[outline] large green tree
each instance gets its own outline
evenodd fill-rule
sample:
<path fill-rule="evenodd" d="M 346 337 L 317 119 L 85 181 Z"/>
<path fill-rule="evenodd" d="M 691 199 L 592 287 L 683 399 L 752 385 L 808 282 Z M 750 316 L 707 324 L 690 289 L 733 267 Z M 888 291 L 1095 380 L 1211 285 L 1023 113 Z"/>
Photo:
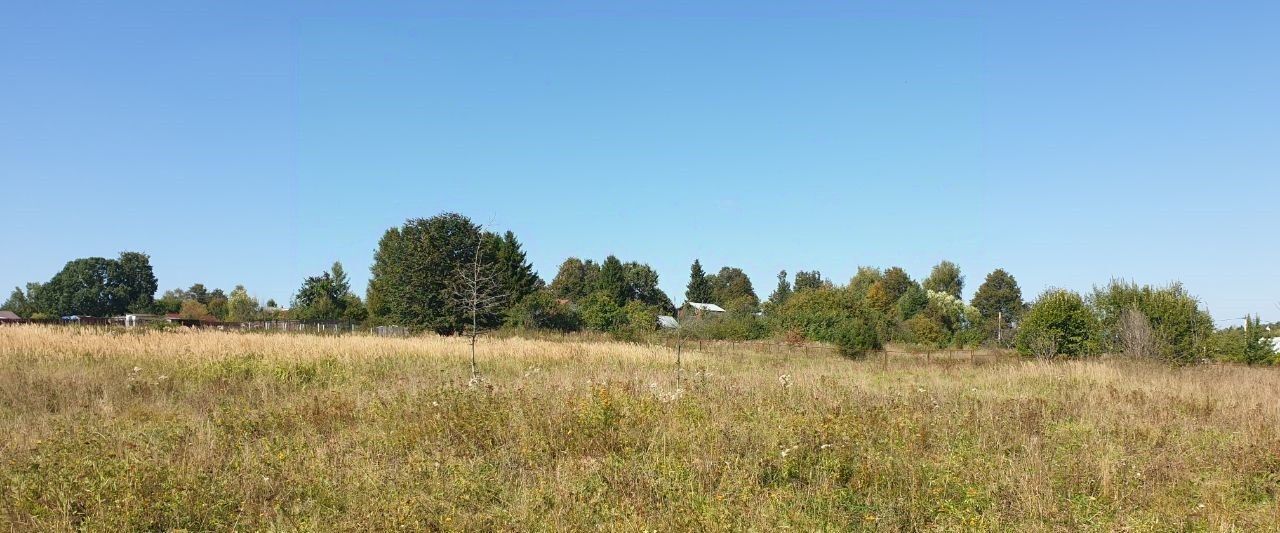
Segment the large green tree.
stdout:
<path fill-rule="evenodd" d="M 511 296 L 532 293 L 540 283 L 526 261 L 515 236 L 499 236 L 486 232 L 466 217 L 455 213 L 445 213 L 430 218 L 407 220 L 403 226 L 389 229 L 384 234 L 375 253 L 367 295 L 371 319 L 377 323 L 396 324 L 426 329 L 445 334 L 461 332 L 471 321 L 470 316 L 459 304 L 453 293 L 466 268 L 474 267 L 477 252 L 484 269 L 495 271 L 503 296 L 503 304 L 485 314 L 483 327 L 494 327 L 500 323 L 507 308 L 516 302 Z"/>
<path fill-rule="evenodd" d="M 513 232 L 507 231 L 501 236 L 494 234 L 487 234 L 487 248 L 492 257 L 491 263 L 498 278 L 498 284 L 506 295 L 506 299 L 513 303 L 519 301 L 543 287 L 544 283 L 527 260 L 526 254 Z"/>
<path fill-rule="evenodd" d="M 109 265 L 109 275 L 114 293 L 113 300 L 123 303 L 126 311 L 143 312 L 149 311 L 153 308 L 155 294 L 158 289 L 158 282 L 151 265 L 149 256 L 143 253 L 126 251 L 119 254 L 118 258 Z"/>
<path fill-rule="evenodd" d="M 358 322 L 363 321 L 367 315 L 364 304 L 351 290 L 347 276 L 341 262 L 335 262 L 329 271 L 324 272 L 319 275 L 306 278 L 294 299 L 292 311 L 294 317 L 301 320 L 330 321 L 340 320 Z"/>
<path fill-rule="evenodd" d="M 871 306 L 887 316 L 892 316 L 898 301 L 915 283 L 901 267 L 891 267 L 885 271 L 881 277 L 871 285 L 866 294 L 866 298 Z"/>
<path fill-rule="evenodd" d="M 148 257 L 144 254 L 133 252 L 122 252 L 117 260 L 95 257 L 77 259 L 70 262 L 47 283 L 40 286 L 35 303 L 36 312 L 52 315 L 112 316 L 131 311 L 146 311 L 151 309 L 157 284 Z"/>
<path fill-rule="evenodd" d="M 1016 346 L 1022 354 L 1046 357 L 1061 355 L 1074 357 L 1098 353 L 1099 326 L 1096 318 L 1079 294 L 1069 291 L 1051 289 L 1042 294 L 1023 316 L 1016 338 Z"/>
<path fill-rule="evenodd" d="M 860 300 L 866 297 L 870 289 L 875 283 L 883 278 L 883 272 L 879 269 L 873 267 L 863 266 L 859 266 L 855 275 L 851 279 L 848 287 L 853 295 Z"/>
<path fill-rule="evenodd" d="M 602 264 L 596 291 L 604 293 L 619 307 L 625 305 L 629 298 L 626 274 L 626 269 L 620 260 L 615 255 L 609 255 Z"/>
<path fill-rule="evenodd" d="M 685 297 L 687 302 L 710 303 L 714 297 L 712 285 L 699 260 L 695 259 L 690 270 L 690 279 L 687 285 Z"/>
<path fill-rule="evenodd" d="M 1198 299 L 1188 293 L 1180 283 L 1159 287 L 1118 280 L 1113 280 L 1104 288 L 1095 288 L 1090 301 L 1100 317 L 1107 349 L 1119 351 L 1119 342 L 1125 322 L 1121 319 L 1127 311 L 1135 310 L 1146 318 L 1155 337 L 1155 344 L 1152 348 L 1159 357 L 1173 362 L 1190 363 L 1204 354 L 1203 344 L 1213 331 L 1213 321 L 1208 312 L 1200 308 Z"/>
<path fill-rule="evenodd" d="M 658 287 L 659 277 L 656 271 L 646 264 L 635 262 L 628 262 L 623 265 L 627 301 L 638 301 L 648 306 L 655 307 L 664 312 L 674 312 L 674 305 L 666 294 Z"/>
<path fill-rule="evenodd" d="M 425 219 L 410 219 L 401 227 L 388 229 L 380 241 L 374 257 L 368 291 L 368 300 L 371 313 L 377 321 L 429 329 L 441 333 L 459 332 L 467 321 L 460 309 L 455 309 L 449 294 L 450 285 L 462 267 L 471 264 L 477 249 L 477 240 L 481 238 L 481 229 L 464 216 L 452 212 Z"/>
<path fill-rule="evenodd" d="M 753 310 L 759 306 L 759 300 L 754 290 L 751 280 L 740 268 L 726 266 L 721 268 L 718 273 L 707 278 L 712 288 L 711 302 L 727 309 L 740 310 Z"/>
<path fill-rule="evenodd" d="M 584 261 L 576 257 L 570 257 L 561 264 L 555 277 L 549 287 L 552 294 L 558 298 L 576 302 L 585 298 L 595 290 L 595 285 L 599 275 L 599 266 L 590 260 Z"/>
<path fill-rule="evenodd" d="M 254 320 L 258 318 L 260 307 L 257 299 L 250 296 L 243 285 L 237 285 L 231 292 L 228 297 L 227 307 L 228 315 L 226 319 L 239 322 Z"/>
<path fill-rule="evenodd" d="M 778 283 L 775 289 L 768 299 L 768 305 L 775 307 L 784 304 L 794 292 L 791 284 L 788 279 L 787 271 L 783 270 L 777 275 Z"/>
<path fill-rule="evenodd" d="M 957 298 L 961 297 L 964 285 L 964 278 L 959 267 L 955 263 L 944 260 L 933 267 L 930 274 L 922 283 L 923 289 L 950 294 Z"/>
<path fill-rule="evenodd" d="M 7 310 L 13 312 L 23 318 L 29 318 L 40 313 L 37 304 L 37 294 L 41 287 L 41 283 L 30 282 L 26 284 L 25 291 L 18 287 L 14 288 L 9 298 L 0 306 L 0 310 Z"/>
<path fill-rule="evenodd" d="M 821 272 L 817 270 L 811 271 L 798 271 L 795 276 L 795 291 L 798 292 L 809 290 L 814 290 L 823 288 L 829 285 L 822 277 Z"/>
<path fill-rule="evenodd" d="M 1016 279 L 1003 269 L 996 269 L 986 276 L 985 280 L 975 293 L 971 303 L 981 314 L 983 318 L 993 321 L 1002 318 L 1005 324 L 1015 323 L 1023 312 L 1024 304 L 1021 291 Z"/>

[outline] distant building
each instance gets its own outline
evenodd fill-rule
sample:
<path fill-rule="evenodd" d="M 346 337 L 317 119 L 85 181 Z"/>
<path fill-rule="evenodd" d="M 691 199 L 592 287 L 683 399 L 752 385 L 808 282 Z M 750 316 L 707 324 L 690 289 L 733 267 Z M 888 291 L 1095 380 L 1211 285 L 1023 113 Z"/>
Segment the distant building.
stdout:
<path fill-rule="evenodd" d="M 710 303 L 686 302 L 681 308 L 678 313 L 679 319 L 694 318 L 701 318 L 710 315 L 718 315 L 727 312 L 723 308 L 715 304 Z"/>
<path fill-rule="evenodd" d="M 5 310 L 0 310 L 0 323 L 7 322 L 15 322 L 23 320 L 17 314 L 11 311 Z"/>
<path fill-rule="evenodd" d="M 715 304 L 709 303 L 687 302 L 685 305 L 696 310 L 705 312 L 722 313 L 726 312 L 726 310 Z"/>
<path fill-rule="evenodd" d="M 675 317 L 664 315 L 657 317 L 657 323 L 660 328 L 667 329 L 675 329 L 679 328 L 679 323 Z"/>

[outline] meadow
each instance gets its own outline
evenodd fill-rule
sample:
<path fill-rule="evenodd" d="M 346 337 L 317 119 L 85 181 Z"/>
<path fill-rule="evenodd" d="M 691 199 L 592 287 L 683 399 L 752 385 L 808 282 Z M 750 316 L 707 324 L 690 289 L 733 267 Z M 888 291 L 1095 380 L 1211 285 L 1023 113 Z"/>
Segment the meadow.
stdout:
<path fill-rule="evenodd" d="M 677 389 L 674 350 L 661 346 L 575 339 L 482 338 L 477 353 L 483 380 L 470 381 L 466 340 L 441 337 L 328 336 L 17 326 L 0 328 L 0 530 L 261 530 L 685 531 L 870 530 L 1102 531 L 1277 530 L 1280 518 L 1280 374 L 1277 370 L 1224 365 L 1178 367 L 1114 357 L 1042 362 L 1008 355 L 976 358 L 897 355 L 854 360 L 816 350 L 684 350 L 681 386 Z"/>

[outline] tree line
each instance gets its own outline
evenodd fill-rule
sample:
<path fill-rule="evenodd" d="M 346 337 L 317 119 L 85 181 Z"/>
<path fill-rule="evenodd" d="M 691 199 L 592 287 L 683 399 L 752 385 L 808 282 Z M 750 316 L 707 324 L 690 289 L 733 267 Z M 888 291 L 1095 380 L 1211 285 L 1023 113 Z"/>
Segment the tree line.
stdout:
<path fill-rule="evenodd" d="M 1257 318 L 1249 318 L 1244 327 L 1215 329 L 1209 313 L 1179 284 L 1153 286 L 1115 280 L 1086 294 L 1051 288 L 1027 303 L 1014 276 L 1001 268 L 988 273 L 968 303 L 962 297 L 966 279 L 958 265 L 943 260 L 918 282 L 901 267 L 860 267 L 848 283 L 835 283 L 817 270 L 778 273 L 776 288 L 762 301 L 744 270 L 726 265 L 711 273 L 696 258 L 691 265 L 683 301 L 719 305 L 724 313 L 679 308 L 658 286 L 659 274 L 646 263 L 609 256 L 599 260 L 570 257 L 561 263 L 549 285 L 539 278 L 513 232 L 496 233 L 454 212 L 412 220 L 384 232 L 375 252 L 365 299 L 353 292 L 341 263 L 303 281 L 286 312 L 270 300 L 263 306 L 238 284 L 230 293 L 196 284 L 154 297 L 158 285 L 146 254 L 124 251 L 117 259 L 87 258 L 72 260 L 49 281 L 15 289 L 3 307 L 24 317 L 109 316 L 130 312 L 176 313 L 190 319 L 236 321 L 282 318 L 401 326 L 444 334 L 474 333 L 478 329 L 512 328 L 566 332 L 591 330 L 634 341 L 656 333 L 659 315 L 681 315 L 678 335 L 711 339 L 813 341 L 830 343 L 852 357 L 894 342 L 930 349 L 992 345 L 1014 348 L 1025 355 L 1078 357 L 1106 353 L 1124 353 L 1183 363 L 1207 358 L 1271 364 L 1276 358 Z"/>

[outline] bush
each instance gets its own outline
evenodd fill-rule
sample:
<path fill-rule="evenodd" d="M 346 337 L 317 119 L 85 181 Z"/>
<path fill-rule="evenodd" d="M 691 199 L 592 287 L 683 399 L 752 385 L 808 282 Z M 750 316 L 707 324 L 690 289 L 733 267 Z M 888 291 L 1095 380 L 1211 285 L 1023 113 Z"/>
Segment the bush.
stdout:
<path fill-rule="evenodd" d="M 946 346 L 950 340 L 950 335 L 944 326 L 936 320 L 921 313 L 903 323 L 905 338 L 908 342 L 939 348 Z"/>
<path fill-rule="evenodd" d="M 1097 353 L 1098 349 L 1097 337 L 1099 330 L 1097 320 L 1078 294 L 1064 290 L 1049 290 L 1042 294 L 1023 317 L 1016 338 L 1016 346 L 1020 353 L 1045 357 L 1060 355 L 1075 357 Z"/>
<path fill-rule="evenodd" d="M 1244 362 L 1251 365 L 1256 364 L 1272 364 L 1275 359 L 1275 353 L 1270 339 L 1262 337 L 1260 320 L 1256 317 L 1252 318 L 1246 317 L 1246 330 L 1244 334 Z"/>
<path fill-rule="evenodd" d="M 541 290 L 527 296 L 518 302 L 508 310 L 506 318 L 506 326 L 528 329 L 541 329 L 565 332 L 573 332 L 582 328 L 582 320 L 569 304 L 558 301 L 549 291 Z"/>
<path fill-rule="evenodd" d="M 769 329 L 766 323 L 761 318 L 750 312 L 730 312 L 720 316 L 706 316 L 699 318 L 688 317 L 683 326 L 690 335 L 697 338 L 713 340 L 755 340 L 767 337 L 769 333 Z"/>
<path fill-rule="evenodd" d="M 639 341 L 657 329 L 658 308 L 654 306 L 649 306 L 638 300 L 630 300 L 620 309 L 624 320 L 614 326 L 613 333 L 616 339 L 628 341 Z"/>
<path fill-rule="evenodd" d="M 579 308 L 579 313 L 584 326 L 593 330 L 605 332 L 610 332 L 627 323 L 627 316 L 615 302 L 612 296 L 603 292 L 595 292 L 583 299 Z"/>
<path fill-rule="evenodd" d="M 794 293 L 770 318 L 775 329 L 783 331 L 800 331 L 809 340 L 834 343 L 839 347 L 842 354 L 850 356 L 860 356 L 868 350 L 880 349 L 884 337 L 880 332 L 886 322 L 879 313 L 869 309 L 849 289 L 816 289 Z"/>
<path fill-rule="evenodd" d="M 853 317 L 842 321 L 833 331 L 834 335 L 830 341 L 836 344 L 841 355 L 852 357 L 862 357 L 868 351 L 881 349 L 882 345 L 878 334 L 874 325 L 861 317 Z"/>
<path fill-rule="evenodd" d="M 1205 351 L 1203 344 L 1213 330 L 1213 322 L 1208 313 L 1199 308 L 1199 302 L 1177 283 L 1164 287 L 1140 286 L 1135 283 L 1114 280 L 1104 289 L 1095 289 L 1091 302 L 1100 316 L 1104 348 L 1113 351 L 1150 351 L 1150 354 L 1166 360 L 1184 363 L 1193 361 Z M 1142 331 L 1143 327 L 1137 316 L 1130 313 L 1135 310 L 1147 320 L 1146 328 L 1151 331 Z M 1144 346 L 1138 347 L 1125 345 L 1142 340 Z M 1149 333 L 1150 339 L 1140 339 L 1136 337 Z"/>

